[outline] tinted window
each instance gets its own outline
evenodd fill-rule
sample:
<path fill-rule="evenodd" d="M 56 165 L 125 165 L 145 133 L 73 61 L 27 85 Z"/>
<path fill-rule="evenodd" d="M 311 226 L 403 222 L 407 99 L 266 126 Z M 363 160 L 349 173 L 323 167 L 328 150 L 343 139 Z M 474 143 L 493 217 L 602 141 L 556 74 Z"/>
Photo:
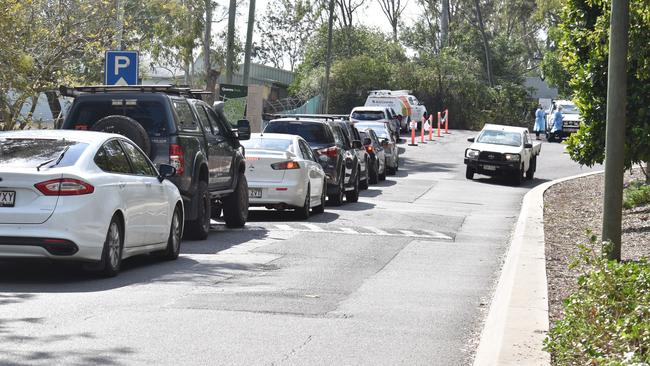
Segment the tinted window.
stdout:
<path fill-rule="evenodd" d="M 88 145 L 84 143 L 62 139 L 44 139 L 22 138 L 0 138 L 0 164 L 5 167 L 34 168 L 41 166 L 40 169 L 49 168 L 55 166 L 62 167 L 74 165 Z"/>
<path fill-rule="evenodd" d="M 336 145 L 344 149 L 346 148 L 346 142 L 344 134 L 341 130 L 339 126 L 332 126 L 332 130 L 335 139 Z"/>
<path fill-rule="evenodd" d="M 264 130 L 265 133 L 282 133 L 286 134 L 299 135 L 309 143 L 334 143 L 334 138 L 329 132 L 328 127 L 322 123 L 310 122 L 275 121 L 271 121 Z"/>
<path fill-rule="evenodd" d="M 181 129 L 191 131 L 199 131 L 199 127 L 194 119 L 192 112 L 188 103 L 184 100 L 174 99 L 172 102 L 177 115 L 179 119 L 179 125 Z"/>
<path fill-rule="evenodd" d="M 299 145 L 300 149 L 302 153 L 304 159 L 309 160 L 315 160 L 315 159 L 310 148 L 307 145 L 307 144 L 301 141 L 300 140 Z"/>
<path fill-rule="evenodd" d="M 293 147 L 292 140 L 285 139 L 271 138 L 252 138 L 249 140 L 241 141 L 241 145 L 248 149 L 262 149 L 284 151 L 292 151 Z"/>
<path fill-rule="evenodd" d="M 132 172 L 126 155 L 117 140 L 111 140 L 105 144 L 100 148 L 95 157 L 94 160 L 98 167 L 104 171 L 121 174 L 131 174 Z"/>
<path fill-rule="evenodd" d="M 123 115 L 132 118 L 142 125 L 149 135 L 154 136 L 162 136 L 167 134 L 168 121 L 167 120 L 166 109 L 163 103 L 159 101 L 144 101 L 133 99 L 113 99 L 111 100 L 83 100 L 78 102 L 70 117 L 71 125 L 66 127 L 73 129 L 90 130 L 97 121 L 105 117 L 113 115 Z"/>
<path fill-rule="evenodd" d="M 131 162 L 133 173 L 137 175 L 150 176 L 157 176 L 156 172 L 150 164 L 147 158 L 132 144 L 126 141 L 122 141 L 123 146 L 125 151 Z"/>
<path fill-rule="evenodd" d="M 201 123 L 201 124 L 207 133 L 213 133 L 213 130 L 211 125 L 209 121 L 207 113 L 202 105 L 198 104 L 195 105 L 195 106 L 197 114 Z"/>
<path fill-rule="evenodd" d="M 207 114 L 208 114 L 208 118 L 215 134 L 220 134 L 221 132 L 218 121 L 218 117 L 216 113 L 211 109 L 210 108 L 206 108 Z"/>
<path fill-rule="evenodd" d="M 355 125 L 359 129 L 367 129 L 369 128 L 373 130 L 379 138 L 383 139 L 384 138 L 389 138 L 390 135 L 385 126 L 386 125 L 376 123 L 372 124 L 371 123 L 365 124 L 359 123 Z"/>
<path fill-rule="evenodd" d="M 361 121 L 380 120 L 385 118 L 384 113 L 385 112 L 379 111 L 355 111 L 354 113 L 353 111 L 351 118 L 357 120 Z"/>

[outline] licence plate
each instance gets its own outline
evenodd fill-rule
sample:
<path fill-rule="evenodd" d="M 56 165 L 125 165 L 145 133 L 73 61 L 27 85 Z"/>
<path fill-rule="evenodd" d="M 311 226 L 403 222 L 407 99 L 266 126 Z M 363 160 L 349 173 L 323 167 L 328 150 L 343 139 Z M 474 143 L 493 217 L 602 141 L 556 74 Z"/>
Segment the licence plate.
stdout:
<path fill-rule="evenodd" d="M 0 191 L 0 207 L 14 207 L 15 203 L 15 195 L 16 195 L 15 191 Z"/>
<path fill-rule="evenodd" d="M 492 171 L 496 171 L 497 167 L 492 165 L 483 165 L 483 169 L 485 170 Z"/>
<path fill-rule="evenodd" d="M 260 188 L 249 188 L 249 198 L 261 198 L 262 196 L 262 189 Z"/>

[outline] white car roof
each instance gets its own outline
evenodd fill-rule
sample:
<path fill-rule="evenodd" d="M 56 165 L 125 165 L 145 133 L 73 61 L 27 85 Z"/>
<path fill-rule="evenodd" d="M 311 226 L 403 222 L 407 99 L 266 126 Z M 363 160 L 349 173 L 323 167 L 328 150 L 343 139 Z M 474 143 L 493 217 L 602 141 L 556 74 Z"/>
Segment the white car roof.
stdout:
<path fill-rule="evenodd" d="M 528 129 L 523 127 L 511 126 L 492 124 L 485 124 L 483 128 L 483 130 L 493 130 L 511 132 L 516 132 L 520 133 L 526 131 L 528 131 Z"/>
<path fill-rule="evenodd" d="M 116 137 L 125 137 L 121 135 L 101 132 L 72 130 L 48 130 L 44 129 L 42 130 L 28 130 L 14 131 L 0 132 L 0 138 L 53 138 L 60 139 L 64 138 L 80 142 L 87 143 L 90 145 L 98 145 L 111 138 Z"/>

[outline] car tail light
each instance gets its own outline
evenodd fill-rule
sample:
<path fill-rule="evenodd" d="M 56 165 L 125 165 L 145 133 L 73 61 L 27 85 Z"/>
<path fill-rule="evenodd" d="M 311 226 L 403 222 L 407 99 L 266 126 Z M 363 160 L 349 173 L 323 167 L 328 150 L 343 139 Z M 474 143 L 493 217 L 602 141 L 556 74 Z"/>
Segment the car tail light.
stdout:
<path fill-rule="evenodd" d="M 373 153 L 374 149 L 372 145 L 366 145 L 365 147 L 367 152 L 369 153 Z"/>
<path fill-rule="evenodd" d="M 44 196 L 68 196 L 89 194 L 94 192 L 94 187 L 86 182 L 80 180 L 68 178 L 62 178 L 58 179 L 54 179 L 39 183 L 34 185 Z"/>
<path fill-rule="evenodd" d="M 176 144 L 170 144 L 169 151 L 170 159 L 170 165 L 175 166 L 177 175 L 183 175 L 185 167 L 184 151 L 180 145 Z"/>
<path fill-rule="evenodd" d="M 322 155 L 325 155 L 329 157 L 337 157 L 338 153 L 338 147 L 334 146 L 327 148 L 325 148 L 318 150 L 318 153 Z"/>
<path fill-rule="evenodd" d="M 299 169 L 300 167 L 301 166 L 297 163 L 299 162 L 291 161 L 286 161 L 282 162 L 271 164 L 272 169 L 277 170 L 282 170 Z"/>

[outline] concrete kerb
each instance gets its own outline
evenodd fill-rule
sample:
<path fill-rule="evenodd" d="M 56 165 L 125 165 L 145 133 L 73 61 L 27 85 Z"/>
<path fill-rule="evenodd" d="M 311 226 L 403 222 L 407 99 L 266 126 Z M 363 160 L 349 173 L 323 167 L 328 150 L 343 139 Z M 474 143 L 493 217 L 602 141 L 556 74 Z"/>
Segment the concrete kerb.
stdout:
<path fill-rule="evenodd" d="M 530 365 L 541 366 L 550 364 L 550 355 L 542 349 L 544 340 L 549 329 L 547 284 L 543 216 L 543 193 L 554 184 L 603 172 L 599 171 L 564 178 L 543 184 L 533 189 L 525 195 L 508 251 L 481 335 L 473 366 L 516 365 Z"/>

